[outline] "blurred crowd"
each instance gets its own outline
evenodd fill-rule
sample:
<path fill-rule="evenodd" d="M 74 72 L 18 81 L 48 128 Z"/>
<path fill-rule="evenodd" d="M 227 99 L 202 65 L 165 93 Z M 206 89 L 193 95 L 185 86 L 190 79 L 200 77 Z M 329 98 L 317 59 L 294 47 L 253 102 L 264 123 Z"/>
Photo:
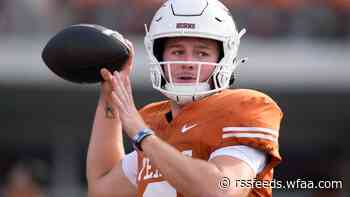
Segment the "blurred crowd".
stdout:
<path fill-rule="evenodd" d="M 47 192 L 48 174 L 47 167 L 42 161 L 36 160 L 29 161 L 19 161 L 15 163 L 7 169 L 2 178 L 0 186 L 0 197 L 43 197 L 47 196 Z"/>
<path fill-rule="evenodd" d="M 149 23 L 154 13 L 157 9 L 165 0 L 94 0 L 0 0 L 0 33 L 28 33 L 42 31 L 57 31 L 70 24 L 83 23 L 95 23 L 115 29 L 123 33 L 143 34 L 144 30 L 144 24 Z M 350 37 L 350 0 L 222 0 L 230 9 L 240 28 L 246 27 L 251 35 L 266 38 L 272 38 L 288 36 L 298 36 L 326 38 L 338 38 L 342 39 Z"/>

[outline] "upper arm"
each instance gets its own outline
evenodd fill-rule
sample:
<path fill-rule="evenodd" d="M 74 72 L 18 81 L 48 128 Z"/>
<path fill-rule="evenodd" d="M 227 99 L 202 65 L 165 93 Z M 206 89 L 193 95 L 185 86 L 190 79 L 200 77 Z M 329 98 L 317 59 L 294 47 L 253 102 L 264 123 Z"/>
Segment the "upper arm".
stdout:
<path fill-rule="evenodd" d="M 229 183 L 231 188 L 238 187 L 232 192 L 242 195 L 247 194 L 250 190 L 250 188 L 240 188 L 239 186 L 240 180 L 251 180 L 256 177 L 256 175 L 262 171 L 266 165 L 267 157 L 265 153 L 257 149 L 242 145 L 231 146 L 225 147 L 218 149 L 211 154 L 209 160 L 212 163 L 220 170 L 222 178 L 225 177 L 229 178 L 229 182 L 225 183 Z"/>
<path fill-rule="evenodd" d="M 242 188 L 236 187 L 238 182 L 235 181 L 238 180 L 250 180 L 255 178 L 255 174 L 252 168 L 245 162 L 237 158 L 232 157 L 223 155 L 224 156 L 217 156 L 210 160 L 209 161 L 209 162 L 214 164 L 220 171 L 222 175 L 218 181 L 225 180 L 223 179 L 228 178 L 229 182 L 229 190 L 226 188 L 220 188 L 219 184 L 217 189 L 227 191 L 228 196 L 243 196 L 247 195 L 250 191 L 250 188 Z M 220 182 L 217 183 L 220 184 Z"/>
<path fill-rule="evenodd" d="M 131 155 L 137 153 L 130 153 L 124 157 L 122 161 L 121 161 L 109 172 L 104 176 L 98 179 L 93 181 L 89 181 L 89 197 L 111 196 L 116 197 L 120 196 L 124 197 L 129 196 L 136 196 L 136 176 L 133 182 L 133 170 L 138 170 L 133 167 L 130 169 L 126 169 L 126 167 L 131 166 L 126 163 L 127 161 L 130 165 L 130 162 L 137 162 L 137 158 Z M 124 164 L 124 169 L 122 168 Z"/>

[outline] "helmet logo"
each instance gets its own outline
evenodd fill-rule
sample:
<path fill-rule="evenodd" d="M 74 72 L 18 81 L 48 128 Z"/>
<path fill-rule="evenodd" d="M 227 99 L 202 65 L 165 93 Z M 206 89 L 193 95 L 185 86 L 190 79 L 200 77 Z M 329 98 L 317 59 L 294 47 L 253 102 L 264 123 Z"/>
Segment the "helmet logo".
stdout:
<path fill-rule="evenodd" d="M 176 26 L 177 29 L 195 29 L 195 26 L 197 26 L 193 23 L 177 23 Z"/>

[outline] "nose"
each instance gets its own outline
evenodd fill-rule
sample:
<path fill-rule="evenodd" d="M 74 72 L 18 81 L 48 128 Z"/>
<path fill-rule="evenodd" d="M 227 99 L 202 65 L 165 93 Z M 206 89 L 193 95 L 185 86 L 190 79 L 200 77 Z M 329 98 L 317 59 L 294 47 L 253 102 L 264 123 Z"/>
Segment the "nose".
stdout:
<path fill-rule="evenodd" d="M 192 70 L 194 69 L 194 65 L 189 63 L 185 64 L 186 63 L 182 64 L 181 63 L 181 68 L 185 70 Z M 191 57 L 193 56 L 189 54 L 184 56 L 182 61 L 194 61 L 193 57 Z"/>
<path fill-rule="evenodd" d="M 192 64 L 181 64 L 181 68 L 184 70 L 193 70 L 194 69 L 194 65 Z"/>

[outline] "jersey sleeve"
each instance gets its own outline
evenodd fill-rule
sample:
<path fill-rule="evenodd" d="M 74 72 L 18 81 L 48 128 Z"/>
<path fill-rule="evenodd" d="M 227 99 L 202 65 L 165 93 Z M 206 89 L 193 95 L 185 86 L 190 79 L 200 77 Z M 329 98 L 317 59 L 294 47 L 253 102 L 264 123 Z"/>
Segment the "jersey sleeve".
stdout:
<path fill-rule="evenodd" d="M 137 174 L 138 168 L 137 153 L 138 152 L 134 151 L 125 156 L 122 161 L 122 169 L 124 174 L 133 185 L 137 185 Z"/>
<path fill-rule="evenodd" d="M 256 149 L 266 153 L 267 157 L 267 164 L 260 174 L 265 174 L 270 171 L 281 161 L 281 157 L 279 151 L 278 141 L 280 125 L 283 114 L 277 104 L 268 96 L 259 92 L 254 91 L 247 94 L 242 94 L 239 99 L 235 98 L 236 100 L 234 104 L 230 104 L 229 99 L 222 104 L 226 106 L 221 114 L 223 114 L 217 121 L 213 138 L 218 140 L 212 144 L 209 151 L 210 154 L 216 150 L 225 147 L 236 145 L 245 145 Z"/>
<path fill-rule="evenodd" d="M 227 156 L 232 157 L 238 159 L 247 163 L 254 172 L 255 175 L 259 173 L 263 170 L 266 165 L 266 154 L 263 152 L 254 148 L 248 147 L 250 146 L 241 145 L 238 145 L 234 146 L 230 146 L 221 148 L 216 150 L 210 155 L 209 160 L 216 158 L 214 157 L 223 156 Z"/>

